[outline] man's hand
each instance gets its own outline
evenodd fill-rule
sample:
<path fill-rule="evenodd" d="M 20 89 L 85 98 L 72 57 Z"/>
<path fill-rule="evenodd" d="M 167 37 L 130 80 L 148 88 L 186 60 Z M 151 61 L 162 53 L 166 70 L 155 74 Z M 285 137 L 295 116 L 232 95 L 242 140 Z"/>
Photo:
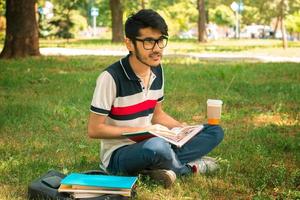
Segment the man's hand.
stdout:
<path fill-rule="evenodd" d="M 181 139 L 181 136 L 179 136 L 175 133 L 177 132 L 172 131 L 166 127 L 162 125 L 158 124 L 154 124 L 156 125 L 153 125 L 146 127 L 146 131 L 150 131 L 154 132 L 159 135 L 175 140 Z"/>
<path fill-rule="evenodd" d="M 167 127 L 160 124 L 156 124 L 146 127 L 146 130 L 149 131 L 170 131 Z"/>
<path fill-rule="evenodd" d="M 173 140 L 178 141 L 185 137 L 189 132 L 193 130 L 194 127 L 192 126 L 186 126 L 178 127 L 174 128 L 171 130 L 164 126 L 159 124 L 154 124 L 156 125 L 153 125 L 146 127 L 145 131 L 150 131 L 154 132 L 159 135 L 169 138 Z"/>

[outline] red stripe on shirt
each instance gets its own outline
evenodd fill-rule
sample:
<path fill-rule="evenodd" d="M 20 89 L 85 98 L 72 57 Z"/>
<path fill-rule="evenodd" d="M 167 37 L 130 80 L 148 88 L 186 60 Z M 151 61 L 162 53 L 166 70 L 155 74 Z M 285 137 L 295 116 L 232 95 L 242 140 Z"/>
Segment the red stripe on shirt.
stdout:
<path fill-rule="evenodd" d="M 154 137 L 155 137 L 157 136 L 150 134 L 146 134 L 148 135 L 144 135 L 130 136 L 129 139 L 136 142 L 139 142 L 144 140 L 147 139 Z"/>
<path fill-rule="evenodd" d="M 157 102 L 157 100 L 148 100 L 137 104 L 125 107 L 112 107 L 111 112 L 111 114 L 116 115 L 128 115 L 136 113 L 153 108 L 154 108 Z"/>

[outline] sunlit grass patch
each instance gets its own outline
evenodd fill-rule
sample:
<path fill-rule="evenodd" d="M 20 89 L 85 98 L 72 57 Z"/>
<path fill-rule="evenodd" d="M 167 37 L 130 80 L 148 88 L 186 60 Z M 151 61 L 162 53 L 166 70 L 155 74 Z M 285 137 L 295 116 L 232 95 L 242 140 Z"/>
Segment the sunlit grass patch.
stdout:
<path fill-rule="evenodd" d="M 298 119 L 294 119 L 292 118 L 287 114 L 273 113 L 275 114 L 269 113 L 265 113 L 267 114 L 260 114 L 256 116 L 253 117 L 253 122 L 255 126 L 266 126 L 272 124 L 280 126 L 291 126 L 300 125 Z"/>
<path fill-rule="evenodd" d="M 19 200 L 21 200 L 25 199 L 18 194 L 22 193 L 25 193 L 25 188 L 20 186 L 15 186 L 3 184 L 4 185 L 1 185 L 0 195 L 1 199 Z"/>

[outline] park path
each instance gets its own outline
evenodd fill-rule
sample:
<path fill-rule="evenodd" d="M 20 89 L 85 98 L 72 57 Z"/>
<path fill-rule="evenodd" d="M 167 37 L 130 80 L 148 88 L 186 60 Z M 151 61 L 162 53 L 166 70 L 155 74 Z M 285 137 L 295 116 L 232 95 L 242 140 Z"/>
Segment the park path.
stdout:
<path fill-rule="evenodd" d="M 170 56 L 189 57 L 194 58 L 198 58 L 203 60 L 226 61 L 241 61 L 245 60 L 263 62 L 291 62 L 300 63 L 300 56 L 285 56 L 271 55 L 259 52 L 239 52 L 217 53 L 178 53 L 176 54 L 167 52 L 163 55 Z M 117 56 L 122 56 L 126 55 L 129 51 L 117 50 L 111 50 L 89 49 L 65 48 L 40 48 L 41 55 L 46 55 L 77 56 L 82 55 Z"/>

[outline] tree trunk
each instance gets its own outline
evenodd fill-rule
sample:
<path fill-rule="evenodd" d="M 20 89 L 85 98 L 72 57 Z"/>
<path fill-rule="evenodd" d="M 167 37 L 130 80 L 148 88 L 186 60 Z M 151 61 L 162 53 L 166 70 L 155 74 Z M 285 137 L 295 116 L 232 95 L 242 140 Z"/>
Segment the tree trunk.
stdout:
<path fill-rule="evenodd" d="M 141 0 L 141 5 L 142 9 L 145 9 L 146 6 L 144 5 L 146 4 L 145 0 Z"/>
<path fill-rule="evenodd" d="M 278 28 L 279 21 L 281 21 L 279 15 L 276 19 L 276 22 L 273 34 L 273 39 L 277 38 L 276 37 L 276 33 Z"/>
<path fill-rule="evenodd" d="M 285 11 L 286 7 L 285 6 L 287 5 L 287 1 L 285 0 L 281 0 L 280 5 L 280 11 L 281 27 L 282 36 L 283 48 L 286 49 L 288 47 L 287 42 L 287 38 L 285 26 L 284 20 L 285 16 Z"/>
<path fill-rule="evenodd" d="M 281 25 L 282 37 L 283 47 L 285 50 L 288 46 L 287 41 L 286 29 L 285 28 L 284 18 L 282 15 L 281 21 Z"/>
<path fill-rule="evenodd" d="M 112 21 L 112 42 L 122 42 L 123 40 L 123 9 L 122 7 L 121 0 L 110 0 L 110 5 Z"/>
<path fill-rule="evenodd" d="M 205 0 L 198 0 L 198 31 L 198 41 L 201 42 L 207 42 L 206 25 L 206 19 L 205 4 Z"/>
<path fill-rule="evenodd" d="M 39 48 L 38 27 L 36 17 L 36 13 L 35 6 L 36 0 L 6 0 L 6 21 L 7 19 L 6 33 L 4 47 L 0 55 L 0 58 L 13 58 L 31 56 L 36 56 L 40 55 Z"/>

